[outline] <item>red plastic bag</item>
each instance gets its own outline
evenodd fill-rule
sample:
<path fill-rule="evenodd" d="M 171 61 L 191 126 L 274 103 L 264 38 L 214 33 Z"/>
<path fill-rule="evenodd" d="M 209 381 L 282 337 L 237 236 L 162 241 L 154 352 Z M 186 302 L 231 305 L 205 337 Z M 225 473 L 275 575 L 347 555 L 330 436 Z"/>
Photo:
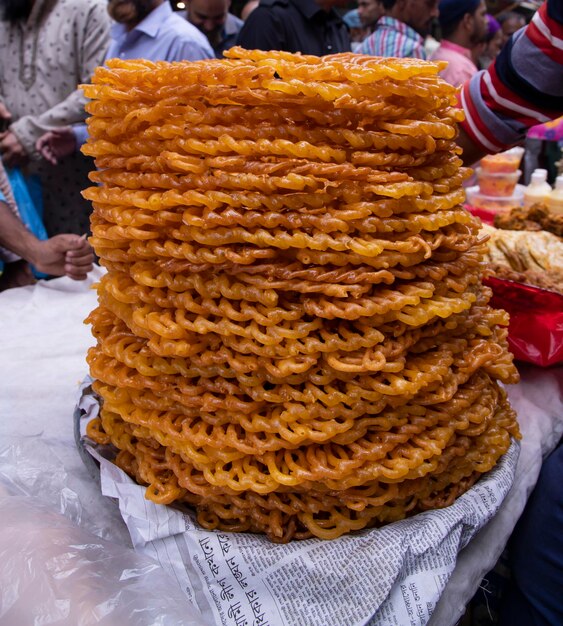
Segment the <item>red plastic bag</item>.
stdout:
<path fill-rule="evenodd" d="M 494 218 L 497 212 L 496 211 L 467 205 L 464 207 L 473 215 L 480 218 L 483 223 L 493 226 L 494 224 Z"/>
<path fill-rule="evenodd" d="M 493 289 L 492 306 L 506 310 L 510 315 L 509 333 L 508 340 L 510 348 L 516 359 L 545 367 L 563 362 L 563 295 L 554 292 L 507 280 L 490 277 L 483 282 Z"/>

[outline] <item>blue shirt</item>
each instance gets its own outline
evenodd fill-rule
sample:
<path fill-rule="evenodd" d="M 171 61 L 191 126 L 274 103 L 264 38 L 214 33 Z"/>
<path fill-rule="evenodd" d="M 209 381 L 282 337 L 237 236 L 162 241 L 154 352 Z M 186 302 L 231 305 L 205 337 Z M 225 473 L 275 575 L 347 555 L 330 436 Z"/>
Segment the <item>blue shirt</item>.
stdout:
<path fill-rule="evenodd" d="M 123 24 L 113 24 L 111 32 L 112 40 L 106 58 L 135 59 L 141 58 L 153 61 L 191 61 L 214 58 L 214 53 L 205 35 L 186 20 L 174 13 L 168 1 L 166 1 L 151 12 L 146 18 L 129 32 Z M 82 146 L 89 137 L 85 123 L 72 126 L 78 146 Z"/>
<path fill-rule="evenodd" d="M 169 2 L 164 2 L 150 13 L 146 18 L 129 32 L 122 23 L 113 25 L 111 32 L 112 40 L 106 58 L 136 59 L 140 58 L 155 61 L 193 61 L 208 58 L 214 58 L 214 54 L 206 37 L 194 26 L 173 12 Z"/>

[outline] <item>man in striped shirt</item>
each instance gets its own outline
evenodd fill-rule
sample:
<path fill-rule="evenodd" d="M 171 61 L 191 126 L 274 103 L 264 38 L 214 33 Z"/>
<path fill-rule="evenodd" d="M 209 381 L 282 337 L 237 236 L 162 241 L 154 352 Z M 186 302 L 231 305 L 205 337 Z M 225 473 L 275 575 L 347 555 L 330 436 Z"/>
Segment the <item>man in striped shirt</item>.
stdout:
<path fill-rule="evenodd" d="M 424 39 L 429 32 L 432 22 L 438 15 L 438 0 L 382 0 L 384 14 L 377 22 L 375 31 L 363 42 L 360 53 L 377 56 L 426 59 L 426 53 L 424 49 Z"/>
<path fill-rule="evenodd" d="M 563 0 L 549 0 L 540 7 L 529 25 L 514 34 L 488 69 L 478 73 L 464 84 L 460 97 L 466 118 L 461 127 L 458 142 L 464 149 L 463 157 L 466 164 L 471 164 L 486 154 L 499 152 L 524 141 L 528 128 L 562 116 L 563 110 Z"/>

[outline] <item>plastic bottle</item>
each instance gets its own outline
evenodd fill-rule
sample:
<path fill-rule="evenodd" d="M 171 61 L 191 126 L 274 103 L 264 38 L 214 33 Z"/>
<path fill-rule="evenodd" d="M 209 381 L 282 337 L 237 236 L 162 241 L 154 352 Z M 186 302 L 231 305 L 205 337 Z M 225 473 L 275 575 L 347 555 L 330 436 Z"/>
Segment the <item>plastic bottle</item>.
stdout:
<path fill-rule="evenodd" d="M 547 170 L 543 169 L 536 169 L 532 174 L 530 184 L 524 189 L 524 207 L 528 208 L 537 203 L 547 204 L 547 200 L 553 190 L 547 181 Z"/>
<path fill-rule="evenodd" d="M 555 213 L 559 213 L 563 214 L 563 175 L 560 175 L 556 178 L 555 187 L 550 194 L 547 200 L 547 205 L 550 210 Z"/>

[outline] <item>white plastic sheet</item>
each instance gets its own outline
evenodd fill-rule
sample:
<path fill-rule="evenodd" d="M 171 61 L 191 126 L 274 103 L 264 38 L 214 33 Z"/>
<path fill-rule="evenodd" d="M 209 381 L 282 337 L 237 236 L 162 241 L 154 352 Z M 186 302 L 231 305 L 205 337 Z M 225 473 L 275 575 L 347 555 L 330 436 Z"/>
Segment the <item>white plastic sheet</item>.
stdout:
<path fill-rule="evenodd" d="M 134 552 L 116 503 L 102 496 L 99 486 L 81 460 L 74 441 L 72 416 L 80 382 L 88 372 L 84 354 L 93 340 L 83 320 L 96 305 L 96 294 L 89 287 L 101 274 L 98 268 L 85 284 L 61 279 L 0 293 L 0 334 L 2 345 L 0 352 L 0 625 L 5 626 L 83 626 L 93 624 L 124 626 L 151 626 L 206 625 L 205 621 L 176 584 L 155 560 Z"/>

